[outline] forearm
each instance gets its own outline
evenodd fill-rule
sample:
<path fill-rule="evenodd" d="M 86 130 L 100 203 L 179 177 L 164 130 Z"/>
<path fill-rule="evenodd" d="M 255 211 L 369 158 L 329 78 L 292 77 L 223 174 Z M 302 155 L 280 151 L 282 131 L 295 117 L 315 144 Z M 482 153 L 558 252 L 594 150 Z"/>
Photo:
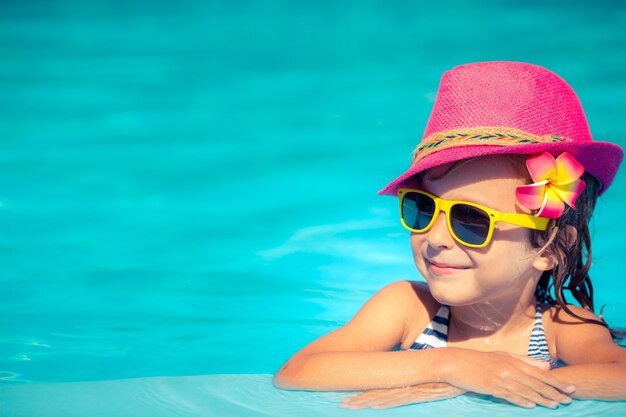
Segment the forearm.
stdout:
<path fill-rule="evenodd" d="M 573 365 L 555 369 L 551 371 L 555 376 L 576 386 L 576 393 L 571 397 L 579 399 L 616 400 L 626 400 L 626 368 L 625 364 L 611 363 L 600 364 Z"/>
<path fill-rule="evenodd" d="M 448 348 L 414 351 L 370 352 L 327 352 L 311 354 L 292 362 L 288 362 L 275 376 L 274 383 L 277 387 L 287 389 L 322 390 L 336 391 L 349 390 L 366 390 L 380 388 L 404 387 L 423 383 L 443 381 L 444 365 Z"/>

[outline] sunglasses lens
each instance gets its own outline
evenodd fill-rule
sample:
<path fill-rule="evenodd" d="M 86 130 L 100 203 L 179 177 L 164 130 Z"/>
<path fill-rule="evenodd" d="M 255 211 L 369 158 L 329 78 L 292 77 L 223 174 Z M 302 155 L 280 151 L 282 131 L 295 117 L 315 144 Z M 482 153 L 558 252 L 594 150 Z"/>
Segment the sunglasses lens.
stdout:
<path fill-rule="evenodd" d="M 465 204 L 455 204 L 450 211 L 450 215 L 451 227 L 458 239 L 469 244 L 476 245 L 480 245 L 484 243 L 488 237 L 490 226 L 490 219 L 488 214 L 482 210 Z"/>
<path fill-rule="evenodd" d="M 433 199 L 425 195 L 414 192 L 409 192 L 404 195 L 401 214 L 405 224 L 411 229 L 418 231 L 425 229 L 429 225 L 432 220 L 435 208 L 435 203 Z"/>

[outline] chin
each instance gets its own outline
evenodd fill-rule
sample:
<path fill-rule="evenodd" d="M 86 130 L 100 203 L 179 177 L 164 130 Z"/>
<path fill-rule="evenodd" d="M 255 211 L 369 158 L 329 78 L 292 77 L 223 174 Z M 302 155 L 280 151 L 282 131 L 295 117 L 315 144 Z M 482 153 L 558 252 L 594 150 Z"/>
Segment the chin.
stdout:
<path fill-rule="evenodd" d="M 457 284 L 455 285 L 446 285 L 439 282 L 433 282 L 427 278 L 427 281 L 431 294 L 435 300 L 442 304 L 450 306 L 461 306 L 474 304 L 480 301 L 477 297 L 471 295 Z"/>

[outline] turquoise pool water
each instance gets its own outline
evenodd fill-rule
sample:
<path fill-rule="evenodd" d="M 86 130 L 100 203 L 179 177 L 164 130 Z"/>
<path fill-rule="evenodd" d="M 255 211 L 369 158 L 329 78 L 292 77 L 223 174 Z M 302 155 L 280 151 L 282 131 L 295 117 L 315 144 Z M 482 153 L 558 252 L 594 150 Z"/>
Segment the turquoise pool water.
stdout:
<path fill-rule="evenodd" d="M 626 106 L 626 7 L 615 2 L 528 2 L 524 4 L 490 1 L 470 6 L 460 1 L 426 6 L 408 2 L 219 2 L 65 1 L 4 2 L 0 6 L 0 166 L 0 287 L 0 397 L 13 415 L 30 415 L 26 405 L 47 407 L 48 392 L 70 401 L 73 393 L 142 392 L 147 399 L 154 385 L 184 387 L 199 380 L 145 378 L 205 375 L 213 388 L 234 383 L 260 385 L 278 404 L 296 398 L 312 408 L 335 400 L 334 394 L 284 394 L 269 390 L 269 376 L 302 345 L 346 322 L 376 289 L 398 279 L 419 279 L 411 260 L 407 236 L 398 223 L 395 199 L 376 196 L 376 191 L 406 168 L 411 150 L 423 131 L 441 72 L 455 65 L 480 60 L 502 59 L 530 61 L 553 69 L 571 83 L 582 99 L 595 137 L 625 145 L 622 121 Z M 621 170 L 611 190 L 601 198 L 594 224 L 594 264 L 592 272 L 597 302 L 612 325 L 626 328 L 626 305 L 620 258 L 626 250 L 626 225 L 617 221 L 626 201 L 626 170 Z M 176 410 L 174 398 L 194 403 L 173 391 L 164 397 L 163 410 Z M 212 392 L 213 398 L 232 412 L 236 400 Z M 243 394 L 239 400 L 243 405 L 259 399 Z M 579 414 L 600 409 L 582 403 Z M 146 402 L 137 401 L 134 408 L 148 410 Z M 103 408 L 100 415 L 114 415 L 113 408 Z"/>

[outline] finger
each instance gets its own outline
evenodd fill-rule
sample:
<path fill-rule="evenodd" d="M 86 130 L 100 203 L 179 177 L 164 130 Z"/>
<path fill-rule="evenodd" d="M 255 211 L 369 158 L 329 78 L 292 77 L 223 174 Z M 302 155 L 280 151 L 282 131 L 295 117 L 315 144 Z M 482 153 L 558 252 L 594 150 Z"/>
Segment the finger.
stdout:
<path fill-rule="evenodd" d="M 567 395 L 560 390 L 552 386 L 547 384 L 543 381 L 532 379 L 526 383 L 531 389 L 543 397 L 549 400 L 557 403 L 566 404 L 571 403 L 572 399 Z"/>
<path fill-rule="evenodd" d="M 379 391 L 375 393 L 378 395 L 363 395 L 357 396 L 360 398 L 350 397 L 355 399 L 351 401 L 344 401 L 340 406 L 351 409 L 360 409 L 372 407 L 372 408 L 377 407 L 388 402 L 397 399 L 395 398 L 406 396 L 401 392 L 396 391 L 398 390 L 384 390 L 389 392 L 383 392 Z"/>
<path fill-rule="evenodd" d="M 354 396 L 344 398 L 339 406 L 343 408 L 356 409 L 369 408 L 386 408 L 420 402 L 451 398 L 462 394 L 465 391 L 447 384 L 437 383 L 401 388 L 370 390 Z"/>
<path fill-rule="evenodd" d="M 407 388 L 393 390 L 392 395 L 378 398 L 368 406 L 375 409 L 389 408 L 418 403 L 422 402 L 435 401 L 455 397 L 465 392 L 456 387 L 446 384 L 441 384 L 433 383 L 414 386 Z"/>
<path fill-rule="evenodd" d="M 361 401 L 362 394 L 343 398 L 339 405 L 339 406 L 344 408 L 348 408 L 357 404 Z"/>
<path fill-rule="evenodd" d="M 374 398 L 382 394 L 385 390 L 372 390 L 368 391 L 365 391 L 356 395 L 347 397 L 343 398 L 343 402 L 357 402 L 370 398 Z"/>
<path fill-rule="evenodd" d="M 461 391 L 457 390 L 453 391 L 432 391 L 428 391 L 407 393 L 407 395 L 402 396 L 383 402 L 371 407 L 372 408 L 379 409 L 397 407 L 412 404 L 441 400 L 455 397 L 461 394 Z"/>
<path fill-rule="evenodd" d="M 406 394 L 408 395 L 398 396 L 396 398 L 390 399 L 386 401 L 381 401 L 376 404 L 372 405 L 371 408 L 378 409 L 384 409 L 402 406 L 431 400 L 424 398 L 418 395 Z"/>
<path fill-rule="evenodd" d="M 506 390 L 499 390 L 492 393 L 493 396 L 504 400 L 512 404 L 525 408 L 533 408 L 537 405 L 533 402 L 516 393 Z"/>
<path fill-rule="evenodd" d="M 356 396 L 344 398 L 340 403 L 339 406 L 343 408 L 357 409 L 360 405 L 368 401 L 360 396 L 362 395 L 358 395 Z"/>
<path fill-rule="evenodd" d="M 555 377 L 554 375 L 546 371 L 542 371 L 534 367 L 530 367 L 526 369 L 527 375 L 532 377 L 555 389 L 568 396 L 574 393 L 576 390 L 575 386 L 567 382 Z"/>
<path fill-rule="evenodd" d="M 373 402 L 380 398 L 387 398 L 392 395 L 395 390 L 372 390 L 361 393 L 355 396 L 349 397 L 344 398 L 340 404 L 340 406 L 351 407 L 362 407 L 367 406 Z"/>
<path fill-rule="evenodd" d="M 344 408 L 355 410 L 357 409 L 364 408 L 361 406 L 367 402 L 362 399 L 356 398 L 360 396 L 355 396 L 353 397 L 345 398 L 339 403 L 339 407 Z"/>
<path fill-rule="evenodd" d="M 512 392 L 528 401 L 528 402 L 545 407 L 550 408 L 557 408 L 559 404 L 559 401 L 545 397 L 535 388 L 525 384 L 512 381 L 509 388 Z"/>

